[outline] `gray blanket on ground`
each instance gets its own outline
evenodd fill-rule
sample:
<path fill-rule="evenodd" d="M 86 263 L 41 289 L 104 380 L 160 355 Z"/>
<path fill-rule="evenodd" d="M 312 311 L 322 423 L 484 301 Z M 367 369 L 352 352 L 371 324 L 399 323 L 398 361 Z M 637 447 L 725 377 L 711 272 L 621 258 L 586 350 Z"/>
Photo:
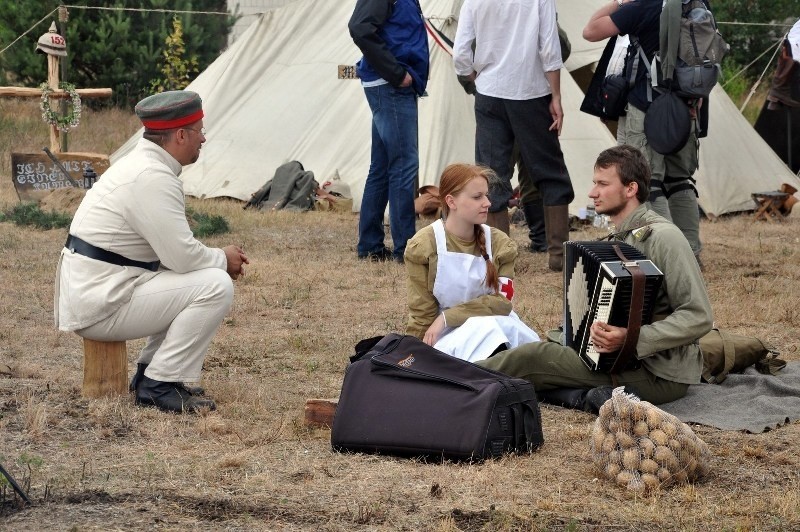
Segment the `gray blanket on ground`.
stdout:
<path fill-rule="evenodd" d="M 800 419 L 800 362 L 788 362 L 785 368 L 775 376 L 758 373 L 753 367 L 747 368 L 743 374 L 730 374 L 722 384 L 700 384 L 690 386 L 686 396 L 676 401 L 659 405 L 660 408 L 674 415 L 684 422 L 702 424 L 726 430 L 742 430 L 754 433 L 760 433 Z"/>

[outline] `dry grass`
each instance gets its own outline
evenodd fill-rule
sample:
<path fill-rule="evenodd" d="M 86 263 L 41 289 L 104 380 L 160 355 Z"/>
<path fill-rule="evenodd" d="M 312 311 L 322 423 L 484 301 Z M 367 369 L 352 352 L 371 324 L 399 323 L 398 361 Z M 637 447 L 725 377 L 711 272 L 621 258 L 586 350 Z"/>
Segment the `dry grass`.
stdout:
<path fill-rule="evenodd" d="M 65 236 L 64 230 L 41 231 L 0 223 L 0 370 L 0 406 L 0 462 L 27 485 L 35 506 L 25 509 L 0 504 L 0 530 L 68 529 L 356 530 L 796 530 L 800 529 L 800 423 L 757 435 L 694 427 L 714 453 L 711 475 L 703 482 L 639 498 L 595 477 L 588 453 L 588 429 L 592 415 L 543 406 L 545 445 L 536 453 L 477 464 L 429 464 L 389 457 L 331 453 L 328 430 L 307 430 L 301 423 L 304 401 L 312 397 L 337 397 L 351 348 L 359 339 L 403 329 L 405 321 L 405 270 L 399 265 L 355 261 L 356 217 L 329 213 L 259 213 L 242 210 L 239 202 L 189 200 L 195 210 L 227 217 L 233 233 L 208 239 L 208 245 L 243 243 L 253 263 L 239 283 L 232 311 L 218 333 L 206 358 L 203 384 L 218 403 L 218 411 L 201 416 L 176 416 L 134 407 L 130 397 L 89 401 L 81 398 L 82 348 L 79 337 L 52 328 L 53 279 L 57 257 Z M 797 302 L 800 286 L 795 270 L 800 258 L 797 217 L 783 224 L 752 224 L 748 217 L 733 217 L 702 225 L 706 277 L 718 324 L 734 332 L 757 335 L 776 345 L 788 360 L 800 360 L 800 311 Z M 523 252 L 519 261 L 517 306 L 522 317 L 541 332 L 559 322 L 562 277 L 547 270 L 544 257 Z M 4 208 L 16 200 L 11 188 L 5 143 L 0 145 L 4 171 L 0 172 L 0 202 Z M 111 120 L 127 124 L 107 133 L 118 145 L 136 126 L 127 116 Z M 142 341 L 129 342 L 130 372 Z M 13 149 L 39 149 L 42 140 L 34 139 Z M 511 235 L 522 244 L 525 232 L 514 227 Z M 577 238 L 595 237 L 594 229 L 572 235 Z M 79 148 L 108 152 L 99 144 Z"/>

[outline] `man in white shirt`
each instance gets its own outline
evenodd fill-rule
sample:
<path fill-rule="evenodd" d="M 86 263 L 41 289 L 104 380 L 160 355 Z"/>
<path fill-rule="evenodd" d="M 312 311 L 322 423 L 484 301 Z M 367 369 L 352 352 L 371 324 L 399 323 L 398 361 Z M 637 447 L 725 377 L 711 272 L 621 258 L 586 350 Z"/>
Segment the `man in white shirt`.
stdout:
<path fill-rule="evenodd" d="M 143 137 L 132 151 L 109 168 L 86 194 L 73 219 L 66 245 L 62 251 L 56 276 L 55 322 L 60 329 L 97 341 L 117 341 L 149 337 L 139 356 L 137 373 L 132 383 L 137 403 L 177 413 L 216 408 L 213 400 L 194 395 L 183 383 L 198 381 L 208 346 L 232 303 L 233 291 L 232 279 L 244 274 L 243 265 L 250 262 L 239 247 L 231 245 L 221 249 L 209 248 L 195 239 L 186 219 L 183 187 L 179 177 L 183 166 L 197 161 L 204 138 L 202 103 L 199 96 L 191 91 L 170 91 L 151 96 L 138 103 L 135 109 L 145 128 Z"/>
<path fill-rule="evenodd" d="M 475 82 L 476 150 L 476 162 L 491 167 L 499 176 L 501 182 L 490 190 L 491 207 L 488 223 L 507 232 L 509 227 L 507 204 L 513 193 L 510 181 L 513 173 L 511 154 L 514 142 L 518 143 L 521 156 L 543 198 L 550 269 L 560 271 L 563 265 L 563 242 L 568 239 L 569 222 L 568 205 L 575 197 L 558 138 L 561 132 L 563 117 L 560 89 L 560 70 L 563 65 L 557 29 L 555 0 L 464 0 L 460 14 L 453 55 L 456 74 Z"/>

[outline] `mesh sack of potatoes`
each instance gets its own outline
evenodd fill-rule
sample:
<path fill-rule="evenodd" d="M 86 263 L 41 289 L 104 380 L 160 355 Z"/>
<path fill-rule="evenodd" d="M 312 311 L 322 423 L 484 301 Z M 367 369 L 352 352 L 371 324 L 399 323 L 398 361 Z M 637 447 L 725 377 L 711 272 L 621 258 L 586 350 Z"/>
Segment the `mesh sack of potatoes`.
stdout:
<path fill-rule="evenodd" d="M 645 401 L 624 392 L 624 387 L 614 389 L 611 398 L 600 408 L 598 417 L 591 428 L 590 449 L 593 461 L 601 476 L 633 491 L 642 493 L 673 485 L 697 480 L 707 474 L 711 455 L 708 446 L 689 427 L 674 416 Z"/>

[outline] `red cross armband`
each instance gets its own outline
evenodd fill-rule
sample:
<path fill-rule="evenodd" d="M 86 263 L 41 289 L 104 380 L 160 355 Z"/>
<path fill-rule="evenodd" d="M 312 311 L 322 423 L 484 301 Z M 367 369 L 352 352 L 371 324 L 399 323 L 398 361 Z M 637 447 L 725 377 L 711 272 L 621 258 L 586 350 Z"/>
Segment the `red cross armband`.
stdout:
<path fill-rule="evenodd" d="M 510 301 L 513 301 L 514 289 L 513 284 L 513 280 L 509 278 L 505 277 L 499 277 L 499 292 L 504 296 Z"/>

